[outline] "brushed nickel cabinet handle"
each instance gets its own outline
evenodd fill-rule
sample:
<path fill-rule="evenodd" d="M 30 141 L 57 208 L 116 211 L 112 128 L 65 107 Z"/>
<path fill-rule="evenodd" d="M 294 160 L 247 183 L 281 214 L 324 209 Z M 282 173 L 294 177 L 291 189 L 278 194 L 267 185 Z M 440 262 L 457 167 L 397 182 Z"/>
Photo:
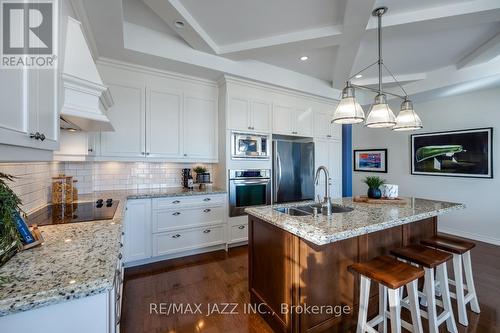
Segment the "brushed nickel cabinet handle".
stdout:
<path fill-rule="evenodd" d="M 177 235 L 173 235 L 172 238 L 178 238 L 182 236 L 179 234 L 175 234 Z"/>
<path fill-rule="evenodd" d="M 43 133 L 41 134 L 40 135 L 40 140 L 43 141 L 47 138 L 46 137 Z"/>
<path fill-rule="evenodd" d="M 209 208 L 206 209 L 205 208 L 203 212 L 207 213 L 211 211 L 211 209 L 207 209 Z"/>
<path fill-rule="evenodd" d="M 118 259 L 119 258 L 121 261 L 122 257 L 122 253 L 119 253 Z"/>
<path fill-rule="evenodd" d="M 207 198 L 203 199 L 203 201 L 207 202 L 211 200 L 211 198 Z"/>
<path fill-rule="evenodd" d="M 202 232 L 206 234 L 211 232 L 211 230 L 209 229 L 207 229 Z"/>
<path fill-rule="evenodd" d="M 176 212 L 171 215 L 177 216 L 181 214 L 180 212 Z"/>
<path fill-rule="evenodd" d="M 181 202 L 178 200 L 176 200 L 171 203 L 175 204 L 179 204 Z"/>
<path fill-rule="evenodd" d="M 245 226 L 243 225 L 241 225 L 237 228 L 241 230 L 245 228 Z"/>

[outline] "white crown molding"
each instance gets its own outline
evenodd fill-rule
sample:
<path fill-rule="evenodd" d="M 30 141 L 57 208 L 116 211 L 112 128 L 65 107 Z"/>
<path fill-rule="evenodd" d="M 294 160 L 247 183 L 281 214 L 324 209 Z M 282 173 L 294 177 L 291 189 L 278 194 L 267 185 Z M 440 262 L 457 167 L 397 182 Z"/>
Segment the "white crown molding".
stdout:
<path fill-rule="evenodd" d="M 214 81 L 197 77 L 179 73 L 163 70 L 145 66 L 135 64 L 105 57 L 101 57 L 95 62 L 99 65 L 107 66 L 125 70 L 133 71 L 141 73 L 150 74 L 167 78 L 182 80 L 188 82 L 197 83 L 205 85 L 211 87 L 217 87 L 217 81 Z"/>

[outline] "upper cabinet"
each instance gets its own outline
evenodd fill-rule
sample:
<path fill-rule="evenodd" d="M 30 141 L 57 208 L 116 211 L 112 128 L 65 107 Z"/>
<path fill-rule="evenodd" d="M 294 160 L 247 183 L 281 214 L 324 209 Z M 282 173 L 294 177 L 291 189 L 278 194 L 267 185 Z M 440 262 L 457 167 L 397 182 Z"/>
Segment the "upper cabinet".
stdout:
<path fill-rule="evenodd" d="M 319 104 L 314 113 L 314 138 L 320 138 L 333 139 L 340 140 L 342 135 L 342 125 L 332 123 L 333 113 L 335 106 L 327 104 Z"/>
<path fill-rule="evenodd" d="M 94 159 L 101 160 L 151 160 L 178 162 L 218 162 L 218 138 L 217 89 L 215 84 L 203 81 L 198 83 L 194 80 L 157 75 L 141 70 L 128 70 L 113 64 L 102 64 L 100 68 L 105 82 L 108 85 L 114 101 L 114 106 L 107 111 L 115 132 L 100 132 L 100 150 Z"/>
<path fill-rule="evenodd" d="M 2 108 L 0 120 L 0 144 L 5 144 L 47 150 L 54 150 L 58 149 L 59 119 L 57 107 L 57 73 L 55 69 L 0 69 L 0 100 L 2 100 Z"/>
<path fill-rule="evenodd" d="M 285 105 L 278 102 L 273 104 L 273 133 L 285 135 L 312 137 L 313 135 L 313 111 L 311 107 L 296 107 L 289 105 Z"/>
<path fill-rule="evenodd" d="M 228 118 L 228 128 L 234 130 L 249 131 L 253 131 L 267 133 L 271 132 L 271 103 L 266 101 L 253 99 L 242 97 L 229 97 Z"/>

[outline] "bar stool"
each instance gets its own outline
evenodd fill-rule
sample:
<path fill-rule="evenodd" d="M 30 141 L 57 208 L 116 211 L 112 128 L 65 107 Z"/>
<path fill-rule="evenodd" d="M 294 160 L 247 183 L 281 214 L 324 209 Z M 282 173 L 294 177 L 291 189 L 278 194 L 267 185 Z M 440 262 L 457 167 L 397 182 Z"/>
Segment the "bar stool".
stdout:
<path fill-rule="evenodd" d="M 425 296 L 427 303 L 427 311 L 421 311 L 422 315 L 429 320 L 429 332 L 433 333 L 437 333 L 440 325 L 446 322 L 447 330 L 453 333 L 457 333 L 457 327 L 454 319 L 449 290 L 446 264 L 453 256 L 447 252 L 434 249 L 421 245 L 416 244 L 392 250 L 390 253 L 399 258 L 423 267 L 425 274 L 424 293 L 420 295 Z M 436 300 L 434 268 L 436 270 L 437 280 L 440 281 L 442 302 Z M 437 313 L 437 304 L 444 309 L 438 317 Z M 407 303 L 404 301 L 403 306 Z"/>
<path fill-rule="evenodd" d="M 476 313 L 480 313 L 480 309 L 474 284 L 472 270 L 470 254 L 470 250 L 475 247 L 474 243 L 461 240 L 457 238 L 446 236 L 434 236 L 434 237 L 420 241 L 422 244 L 434 248 L 449 252 L 453 255 L 453 260 L 454 280 L 449 279 L 448 283 L 454 285 L 456 289 L 456 293 L 450 293 L 452 298 L 457 300 L 459 323 L 465 326 L 468 326 L 468 321 L 466 307 L 470 301 L 471 310 Z M 466 285 L 463 281 L 463 269 L 465 271 Z M 465 295 L 465 291 L 468 291 L 467 295 Z"/>
<path fill-rule="evenodd" d="M 389 318 L 391 322 L 391 333 L 400 333 L 402 324 L 407 329 L 416 333 L 423 333 L 418 302 L 418 279 L 424 275 L 424 271 L 420 268 L 401 262 L 390 256 L 384 255 L 363 263 L 358 263 L 351 265 L 348 269 L 352 272 L 359 273 L 361 278 L 360 289 L 360 297 L 357 329 L 357 333 L 375 332 L 374 327 L 378 325 L 379 332 L 385 332 L 387 328 L 387 295 L 389 295 Z M 368 307 L 370 292 L 370 284 L 372 280 L 379 284 L 379 312 L 377 316 L 369 321 L 367 321 Z M 401 317 L 400 288 L 406 285 L 407 289 L 409 302 L 411 311 L 412 325 L 402 322 Z"/>

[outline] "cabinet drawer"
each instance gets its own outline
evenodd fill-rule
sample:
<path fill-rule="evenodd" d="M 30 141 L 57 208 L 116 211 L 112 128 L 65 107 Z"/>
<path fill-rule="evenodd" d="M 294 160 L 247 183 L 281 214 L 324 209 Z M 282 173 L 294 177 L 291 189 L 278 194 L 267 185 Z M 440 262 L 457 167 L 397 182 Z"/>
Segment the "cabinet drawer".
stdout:
<path fill-rule="evenodd" d="M 224 195 L 196 195 L 194 196 L 185 196 L 175 197 L 157 198 L 153 199 L 153 209 L 172 209 L 183 206 L 200 205 L 220 205 L 224 203 Z"/>
<path fill-rule="evenodd" d="M 224 206 L 218 206 L 214 207 L 196 207 L 179 209 L 153 210 L 153 233 L 162 232 L 182 228 L 187 228 L 200 226 L 206 224 L 210 224 L 223 223 L 224 219 Z"/>
<path fill-rule="evenodd" d="M 231 243 L 234 242 L 247 241 L 248 239 L 248 226 L 245 222 L 245 224 L 235 225 L 231 226 L 230 229 L 230 239 L 229 237 Z"/>
<path fill-rule="evenodd" d="M 216 245 L 224 243 L 224 229 L 222 225 L 218 225 L 214 226 L 209 226 L 200 228 L 153 234 L 153 256 L 159 256 L 177 252 L 184 251 Z"/>

